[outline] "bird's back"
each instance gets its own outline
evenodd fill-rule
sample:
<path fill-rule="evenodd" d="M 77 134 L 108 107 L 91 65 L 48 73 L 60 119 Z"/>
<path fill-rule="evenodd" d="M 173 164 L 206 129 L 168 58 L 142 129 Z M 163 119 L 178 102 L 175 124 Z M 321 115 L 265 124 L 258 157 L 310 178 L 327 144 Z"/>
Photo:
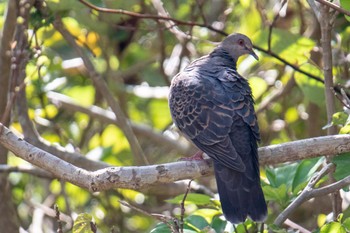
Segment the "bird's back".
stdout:
<path fill-rule="evenodd" d="M 214 51 L 214 52 L 193 62 L 173 79 L 169 99 L 169 104 L 174 122 L 185 136 L 189 139 L 201 150 L 210 156 L 214 161 L 214 168 L 221 202 L 224 214 L 228 220 L 234 223 L 241 222 L 248 216 L 257 221 L 262 221 L 266 215 L 266 205 L 260 185 L 257 145 L 259 138 L 259 130 L 254 110 L 252 94 L 248 82 L 236 72 L 236 63 L 229 55 L 222 51 Z"/>

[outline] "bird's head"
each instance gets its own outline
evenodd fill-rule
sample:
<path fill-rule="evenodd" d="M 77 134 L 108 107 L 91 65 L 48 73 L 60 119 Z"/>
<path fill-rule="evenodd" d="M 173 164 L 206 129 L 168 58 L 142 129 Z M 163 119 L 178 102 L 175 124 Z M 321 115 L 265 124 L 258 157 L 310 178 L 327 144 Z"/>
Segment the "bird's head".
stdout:
<path fill-rule="evenodd" d="M 259 59 L 255 52 L 253 50 L 253 46 L 251 40 L 246 36 L 242 34 L 238 33 L 233 33 L 235 34 L 231 34 L 225 38 L 219 46 L 220 47 L 222 48 L 231 55 L 234 59 L 236 62 L 241 55 L 249 54 L 251 55 L 257 60 Z"/>

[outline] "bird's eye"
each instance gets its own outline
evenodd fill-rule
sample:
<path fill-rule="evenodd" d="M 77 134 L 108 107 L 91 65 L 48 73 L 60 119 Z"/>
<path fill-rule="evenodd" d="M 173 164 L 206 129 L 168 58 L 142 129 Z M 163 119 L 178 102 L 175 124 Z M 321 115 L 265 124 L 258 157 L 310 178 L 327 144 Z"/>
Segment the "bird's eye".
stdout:
<path fill-rule="evenodd" d="M 239 41 L 238 39 L 238 44 L 241 46 L 245 45 L 244 44 L 244 42 L 241 38 Z"/>

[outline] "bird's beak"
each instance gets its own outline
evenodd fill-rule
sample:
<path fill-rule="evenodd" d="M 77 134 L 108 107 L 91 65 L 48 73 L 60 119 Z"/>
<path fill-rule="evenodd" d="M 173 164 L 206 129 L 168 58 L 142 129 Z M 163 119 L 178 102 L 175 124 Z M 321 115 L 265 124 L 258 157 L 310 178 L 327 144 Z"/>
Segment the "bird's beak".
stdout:
<path fill-rule="evenodd" d="M 253 50 L 254 49 L 250 49 L 250 53 L 249 54 L 253 56 L 256 60 L 259 60 L 259 58 Z"/>

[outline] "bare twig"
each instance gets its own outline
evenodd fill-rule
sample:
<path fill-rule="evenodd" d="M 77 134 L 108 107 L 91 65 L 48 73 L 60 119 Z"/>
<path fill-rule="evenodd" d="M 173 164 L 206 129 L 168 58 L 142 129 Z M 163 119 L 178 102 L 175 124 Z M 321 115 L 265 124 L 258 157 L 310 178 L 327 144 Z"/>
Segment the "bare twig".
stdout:
<path fill-rule="evenodd" d="M 221 30 L 216 29 L 210 25 L 203 24 L 192 22 L 191 22 L 180 20 L 166 16 L 162 15 L 158 15 L 142 14 L 128 11 L 120 9 L 111 9 L 100 7 L 98 7 L 84 0 L 80 0 L 78 1 L 90 8 L 95 10 L 99 12 L 115 14 L 122 14 L 127 15 L 133 17 L 144 19 L 150 19 L 158 21 L 161 20 L 171 21 L 176 24 L 182 25 L 193 26 L 205 27 L 212 31 L 222 34 Z M 188 38 L 188 35 L 184 37 Z"/>
<path fill-rule="evenodd" d="M 93 233 L 96 233 L 97 231 L 97 227 L 96 223 L 95 223 L 92 221 L 90 221 L 90 228 Z"/>
<path fill-rule="evenodd" d="M 61 220 L 60 219 L 60 212 L 57 204 L 55 204 L 54 207 L 54 209 L 56 213 L 55 217 L 56 219 L 56 221 L 58 225 L 57 229 L 57 233 L 63 233 L 62 224 Z"/>
<path fill-rule="evenodd" d="M 326 0 L 316 0 L 316 1 L 329 7 L 339 12 L 348 16 L 350 16 L 350 11 L 348 11 L 343 8 L 342 8 L 334 3 Z"/>
<path fill-rule="evenodd" d="M 263 99 L 256 110 L 257 115 L 266 109 L 275 101 L 284 96 L 288 95 L 295 85 L 296 84 L 294 76 L 294 73 L 291 78 L 288 81 L 285 86 L 280 89 L 274 90 L 276 91 L 271 91 L 271 94 L 270 94 Z"/>
<path fill-rule="evenodd" d="M 301 233 L 311 233 L 310 231 L 299 225 L 289 219 L 286 219 L 284 223 L 286 225 L 296 230 Z"/>
<path fill-rule="evenodd" d="M 125 201 L 121 200 L 119 200 L 119 203 L 127 207 L 135 210 L 148 216 L 154 217 L 165 224 L 171 229 L 173 233 L 179 233 L 178 228 L 178 220 L 174 217 L 168 216 L 161 214 L 150 213 L 144 210 L 132 205 Z"/>
<path fill-rule="evenodd" d="M 55 177 L 50 173 L 44 170 L 38 168 L 34 168 L 19 166 L 12 166 L 0 164 L 0 173 L 10 173 L 15 172 L 29 174 L 37 177 L 49 179 L 54 179 Z"/>
<path fill-rule="evenodd" d="M 9 88 L 9 84 L 11 68 L 11 56 L 8 54 L 11 50 L 11 46 L 13 43 L 13 36 L 15 31 L 16 19 L 17 15 L 16 14 L 16 8 L 18 7 L 16 1 L 11 1 L 8 5 L 4 25 L 1 36 L 0 53 L 0 68 L 1 72 L 0 85 L 0 102 L 1 122 L 6 125 L 8 125 L 9 119 L 9 111 L 11 110 L 6 110 L 6 106 L 10 106 L 7 104 L 8 100 Z"/>
<path fill-rule="evenodd" d="M 350 109 L 350 100 L 348 96 L 346 94 L 344 90 L 344 89 L 341 88 L 340 90 L 340 94 L 339 94 L 332 89 L 335 96 L 342 104 L 343 106 L 349 109 Z"/>
<path fill-rule="evenodd" d="M 192 180 L 190 180 L 188 184 L 187 188 L 182 201 L 181 202 L 180 206 L 181 208 L 180 225 L 180 232 L 183 233 L 184 220 L 185 210 L 185 201 L 189 192 L 191 188 L 191 184 Z"/>
<path fill-rule="evenodd" d="M 328 125 L 330 125 L 327 129 L 327 134 L 332 135 L 337 133 L 337 127 L 331 124 L 333 115 L 336 111 L 335 106 L 335 97 L 333 93 L 334 84 L 333 83 L 333 69 L 332 50 L 331 41 L 333 24 L 334 24 L 335 15 L 330 12 L 329 6 L 325 5 L 316 5 L 312 0 L 308 0 L 309 4 L 316 15 L 321 28 L 321 40 L 323 67 L 324 80 L 325 90 L 324 88 L 326 103 L 327 121 Z M 337 192 L 332 193 L 332 199 L 333 215 L 335 219 L 341 211 L 341 199 L 339 191 L 335 191 Z M 329 174 L 330 182 L 332 183 L 336 181 L 333 175 L 333 170 Z M 326 156 L 327 163 L 331 163 L 332 156 Z"/>
<path fill-rule="evenodd" d="M 276 14 L 273 20 L 270 24 L 269 26 L 268 41 L 268 51 L 271 51 L 271 41 L 273 26 L 274 28 L 275 24 L 279 17 L 280 13 L 280 12 L 283 8 L 286 3 L 288 3 L 288 1 L 287 0 L 283 0 L 282 2 L 279 10 Z"/>

